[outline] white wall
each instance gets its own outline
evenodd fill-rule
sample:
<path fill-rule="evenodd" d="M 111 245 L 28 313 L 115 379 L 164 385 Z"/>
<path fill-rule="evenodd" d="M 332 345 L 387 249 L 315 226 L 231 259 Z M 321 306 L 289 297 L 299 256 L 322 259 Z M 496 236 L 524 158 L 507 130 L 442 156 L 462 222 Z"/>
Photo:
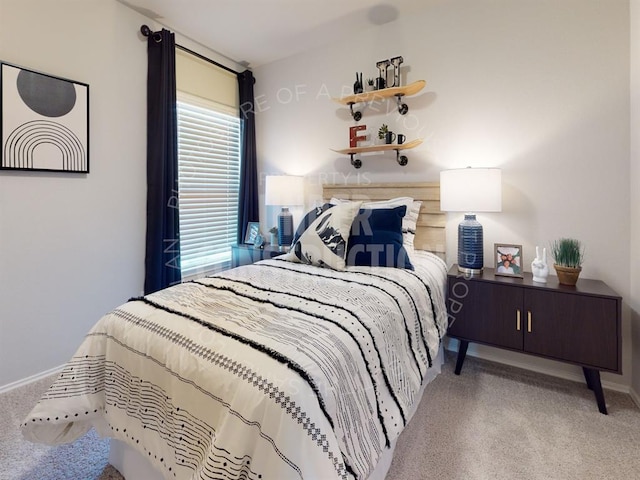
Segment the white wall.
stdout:
<path fill-rule="evenodd" d="M 24 173 L 0 171 L 0 387 L 61 365 L 70 358 L 91 326 L 106 312 L 142 292 L 144 276 L 146 201 L 146 88 L 147 54 L 146 39 L 138 32 L 143 22 L 155 29 L 158 25 L 114 0 L 0 0 L 0 59 L 27 68 L 90 84 L 90 173 L 86 175 L 55 173 Z M 198 49 L 192 43 L 177 38 L 185 46 Z M 213 56 L 211 52 L 199 48 L 200 53 Z"/>
<path fill-rule="evenodd" d="M 106 312 L 141 291 L 143 280 L 146 191 L 145 181 L 146 44 L 136 36 L 142 16 L 129 14 L 130 10 L 115 2 L 88 1 L 0 0 L 0 59 L 36 70 L 90 84 L 90 173 L 86 175 L 73 174 L 0 172 L 0 297 L 0 386 L 57 366 L 71 356 L 90 327 Z"/>
<path fill-rule="evenodd" d="M 574 236 L 585 242 L 587 257 L 582 276 L 602 279 L 624 297 L 624 376 L 605 375 L 605 381 L 629 385 L 631 376 L 630 300 L 629 69 L 629 3 L 625 0 L 457 0 L 431 3 L 391 23 L 364 31 L 310 52 L 255 69 L 256 77 L 258 154 L 263 172 L 308 175 L 312 204 L 316 199 L 321 181 L 406 181 L 437 180 L 441 169 L 468 166 L 498 166 L 503 169 L 503 213 L 479 215 L 485 234 L 485 261 L 488 266 L 494 242 L 523 244 L 525 264 L 530 264 L 536 244 L 545 246 L 559 236 Z M 390 112 L 365 110 L 361 122 L 375 132 L 382 122 L 410 137 L 424 137 L 424 144 L 408 152 L 409 166 L 399 167 L 391 155 L 363 157 L 363 169 L 354 170 L 347 158 L 329 150 L 348 147 L 348 128 L 354 124 L 346 109 L 329 99 L 350 91 L 357 71 L 363 71 L 365 77 L 376 75 L 375 61 L 399 55 L 405 57 L 403 83 L 425 78 L 427 86 L 420 95 L 405 99 L 411 110 L 405 118 L 398 115 L 390 102 Z M 477 349 L 513 361 L 579 378 L 579 368 L 488 349 Z M 454 263 L 459 215 L 449 215 L 447 232 L 450 263 Z"/>
<path fill-rule="evenodd" d="M 640 248 L 640 206 L 640 164 L 640 0 L 631 0 L 630 34 L 631 102 L 631 147 L 630 168 L 631 202 L 631 215 L 630 222 L 631 230 L 630 243 L 631 255 L 630 260 L 631 274 L 629 302 L 631 310 L 632 334 L 632 342 L 634 346 L 632 362 L 637 367 L 633 369 L 632 384 L 636 401 L 640 402 Z"/>

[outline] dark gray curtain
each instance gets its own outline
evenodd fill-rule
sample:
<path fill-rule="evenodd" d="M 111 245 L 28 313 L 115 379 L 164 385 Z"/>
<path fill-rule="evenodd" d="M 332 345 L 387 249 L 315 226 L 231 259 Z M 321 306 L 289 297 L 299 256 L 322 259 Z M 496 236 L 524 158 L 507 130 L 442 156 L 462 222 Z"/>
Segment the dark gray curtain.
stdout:
<path fill-rule="evenodd" d="M 148 35 L 147 122 L 147 218 L 145 276 L 145 295 L 181 282 L 180 257 L 178 195 L 178 163 L 175 62 L 175 35 L 166 29 Z"/>
<path fill-rule="evenodd" d="M 248 222 L 259 222 L 258 185 L 257 158 L 256 150 L 255 127 L 254 94 L 254 87 L 255 79 L 249 70 L 237 74 L 239 89 L 239 94 L 242 141 L 241 150 L 241 163 L 238 220 L 238 243 L 242 243 L 245 236 Z"/>

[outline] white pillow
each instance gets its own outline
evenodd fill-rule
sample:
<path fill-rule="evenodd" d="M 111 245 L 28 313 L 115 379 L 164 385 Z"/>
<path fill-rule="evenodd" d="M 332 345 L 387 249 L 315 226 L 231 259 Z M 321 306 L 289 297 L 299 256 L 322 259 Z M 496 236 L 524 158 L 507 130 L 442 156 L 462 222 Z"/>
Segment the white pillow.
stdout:
<path fill-rule="evenodd" d="M 407 212 L 403 218 L 402 226 L 403 238 L 403 246 L 409 251 L 414 251 L 414 245 L 415 235 L 417 227 L 417 223 L 422 203 L 421 201 L 413 201 Z"/>
<path fill-rule="evenodd" d="M 394 208 L 398 206 L 405 205 L 407 210 L 402 222 L 403 241 L 403 245 L 410 253 L 414 248 L 414 241 L 418 218 L 422 202 L 416 201 L 410 197 L 397 197 L 392 199 L 379 201 L 370 201 L 362 202 L 361 208 L 377 209 L 386 208 Z M 352 200 L 342 199 L 333 197 L 329 200 L 331 204 L 336 205 L 347 203 Z"/>
<path fill-rule="evenodd" d="M 343 204 L 339 204 L 322 212 L 309 226 L 293 245 L 290 252 L 278 258 L 279 259 L 325 267 L 329 267 L 336 270 L 344 270 L 346 266 L 345 258 L 347 253 L 347 245 L 352 223 L 360 208 L 362 202 L 349 202 Z"/>
<path fill-rule="evenodd" d="M 401 205 L 406 205 L 408 210 L 409 209 L 414 198 L 408 197 L 399 197 L 387 200 L 375 201 L 363 201 L 361 207 L 362 208 L 369 208 L 373 209 L 386 208 L 394 208 Z M 334 205 L 351 202 L 353 200 L 342 199 L 331 197 L 330 203 Z"/>

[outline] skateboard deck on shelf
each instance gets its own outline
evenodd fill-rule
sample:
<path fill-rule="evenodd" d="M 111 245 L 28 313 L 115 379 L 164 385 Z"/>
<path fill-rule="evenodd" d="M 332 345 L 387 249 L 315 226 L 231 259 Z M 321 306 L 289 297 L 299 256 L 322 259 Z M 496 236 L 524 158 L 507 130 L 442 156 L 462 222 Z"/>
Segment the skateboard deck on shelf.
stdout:
<path fill-rule="evenodd" d="M 366 102 L 388 98 L 396 96 L 409 96 L 417 93 L 424 88 L 426 84 L 426 80 L 418 80 L 406 86 L 394 87 L 351 95 L 339 98 L 333 98 L 337 102 L 346 105 L 348 105 L 360 102 Z"/>
<path fill-rule="evenodd" d="M 423 142 L 423 139 L 414 139 L 414 140 L 401 144 L 386 144 L 374 145 L 358 147 L 354 147 L 336 150 L 334 149 L 331 150 L 335 152 L 341 154 L 353 154 L 371 152 L 384 151 L 397 150 L 401 150 L 413 148 L 419 145 Z"/>

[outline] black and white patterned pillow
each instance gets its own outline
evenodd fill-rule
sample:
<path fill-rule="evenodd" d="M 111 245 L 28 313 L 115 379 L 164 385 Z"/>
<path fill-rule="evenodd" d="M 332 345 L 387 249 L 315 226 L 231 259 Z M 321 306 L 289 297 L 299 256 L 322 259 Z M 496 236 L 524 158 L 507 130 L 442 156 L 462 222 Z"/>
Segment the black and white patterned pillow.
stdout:
<path fill-rule="evenodd" d="M 328 209 L 335 206 L 329 203 L 325 203 L 322 205 L 314 208 L 308 212 L 300 222 L 297 228 L 293 238 L 292 245 L 296 243 L 303 233 L 309 228 L 310 224 L 318 218 L 322 213 Z"/>
<path fill-rule="evenodd" d="M 308 227 L 294 243 L 289 253 L 278 258 L 282 260 L 303 263 L 340 270 L 344 270 L 346 265 L 345 259 L 347 250 L 347 245 L 352 223 L 359 210 L 361 202 L 350 202 L 341 205 L 337 205 L 322 212 Z"/>

